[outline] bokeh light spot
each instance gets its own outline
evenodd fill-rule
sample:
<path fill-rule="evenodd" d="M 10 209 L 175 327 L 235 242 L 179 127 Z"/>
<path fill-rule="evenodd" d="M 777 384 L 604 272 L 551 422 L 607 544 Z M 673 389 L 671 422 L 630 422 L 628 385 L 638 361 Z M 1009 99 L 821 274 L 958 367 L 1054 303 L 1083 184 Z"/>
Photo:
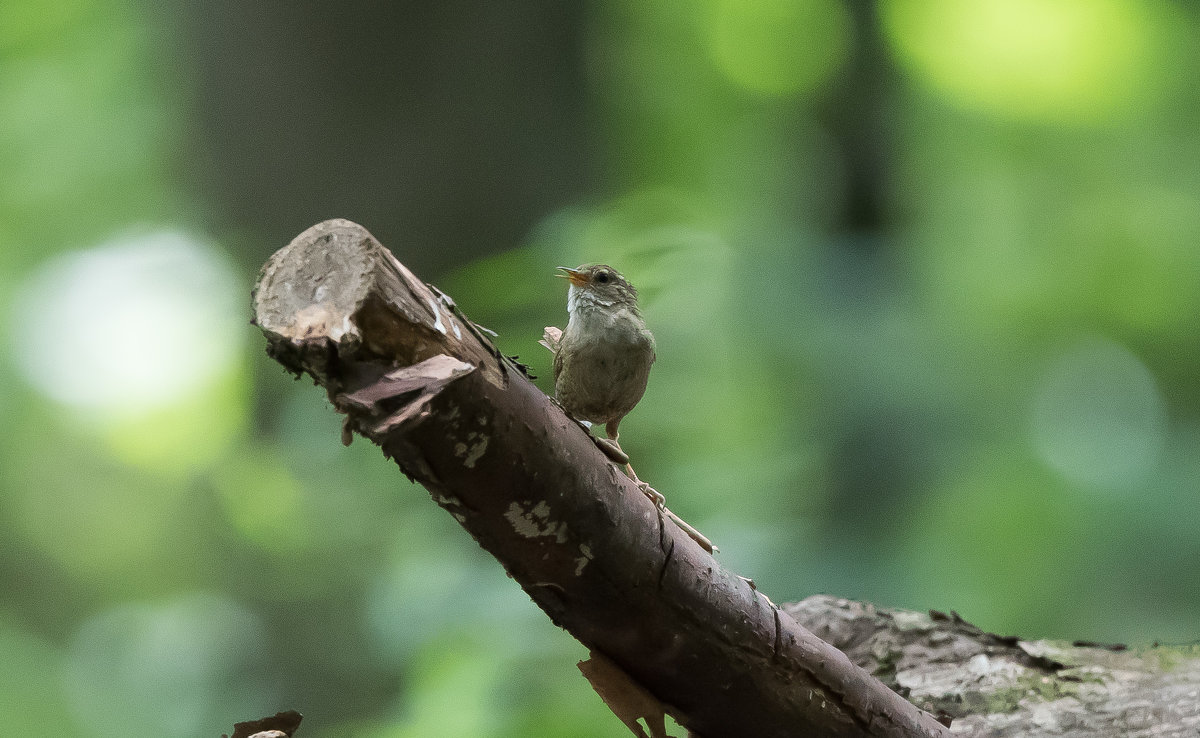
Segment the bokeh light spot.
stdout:
<path fill-rule="evenodd" d="M 894 559 L 899 571 L 909 571 L 911 596 L 924 607 L 949 607 L 960 601 L 987 615 L 978 625 L 987 628 L 991 622 L 1012 623 L 1012 628 L 1052 627 L 1059 614 L 1046 604 L 1063 595 L 1063 585 L 1076 565 L 1064 541 L 1075 541 L 1087 535 L 1088 525 L 1068 491 L 1068 485 L 1030 454 L 1022 455 L 1022 450 L 998 445 L 958 459 L 958 467 L 937 483 L 910 510 L 900 553 Z"/>
<path fill-rule="evenodd" d="M 56 735 L 65 736 L 74 734 L 66 710 L 59 677 L 62 666 L 62 654 L 57 646 L 5 619 L 0 618 L 0 735 L 9 736 Z"/>
<path fill-rule="evenodd" d="M 718 68 L 735 85 L 757 93 L 774 96 L 811 92 L 830 77 L 844 61 L 847 53 L 848 20 L 844 7 L 834 0 L 714 0 L 707 28 L 709 51 Z"/>
<path fill-rule="evenodd" d="M 213 480 L 228 519 L 241 535 L 265 550 L 282 555 L 296 552 L 307 544 L 309 536 L 307 528 L 308 520 L 303 508 L 303 492 L 298 481 L 280 462 L 279 454 L 272 449 L 263 448 L 257 453 L 234 456 L 214 472 Z"/>
<path fill-rule="evenodd" d="M 958 104 L 1008 116 L 1059 121 L 1102 119 L 1140 99 L 1152 86 L 1148 77 L 1155 73 L 1156 26 L 1145 5 L 1129 0 L 888 0 L 881 6 L 886 32 L 902 63 Z"/>
<path fill-rule="evenodd" d="M 1084 485 L 1106 488 L 1121 487 L 1139 482 L 1156 467 L 1166 440 L 1168 422 L 1165 406 L 1152 375 L 1140 360 L 1122 346 L 1101 339 L 1090 339 L 1070 349 L 1055 360 L 1043 377 L 1037 391 L 1032 418 L 1032 433 L 1036 447 L 1043 459 L 1066 478 Z"/>
<path fill-rule="evenodd" d="M 259 618 L 228 598 L 194 593 L 159 606 L 128 604 L 103 611 L 84 621 L 73 640 L 64 674 L 66 690 L 77 721 L 88 726 L 88 735 L 99 738 L 135 735 L 203 736 L 213 734 L 209 720 L 215 712 L 252 711 L 266 706 L 248 704 L 250 668 L 265 639 Z"/>
<path fill-rule="evenodd" d="M 44 394 L 64 404 L 93 412 L 97 417 L 126 418 L 139 415 L 183 400 L 232 368 L 244 334 L 243 303 L 233 269 L 213 247 L 180 233 L 164 231 L 118 241 L 51 260 L 26 282 L 13 315 L 14 356 L 27 379 Z"/>
<path fill-rule="evenodd" d="M 244 432 L 249 416 L 248 380 L 245 373 L 234 370 L 205 385 L 202 390 L 188 395 L 170 406 L 134 417 L 110 419 L 103 424 L 101 436 L 114 456 L 129 465 L 152 471 L 163 478 L 184 477 L 215 462 Z"/>
<path fill-rule="evenodd" d="M 66 432 L 42 409 L 23 418 L 26 429 L 9 437 L 0 449 L 0 460 L 20 460 L 0 465 L 0 490 L 4 490 L 4 517 L 11 527 L 6 531 L 18 534 L 30 551 L 59 566 L 65 574 L 88 586 L 105 581 L 107 591 L 131 591 L 160 581 L 181 564 L 174 555 L 187 547 L 178 539 L 180 515 L 192 519 L 196 511 L 182 508 L 183 488 L 156 474 L 141 473 L 117 463 L 101 452 L 96 440 Z"/>

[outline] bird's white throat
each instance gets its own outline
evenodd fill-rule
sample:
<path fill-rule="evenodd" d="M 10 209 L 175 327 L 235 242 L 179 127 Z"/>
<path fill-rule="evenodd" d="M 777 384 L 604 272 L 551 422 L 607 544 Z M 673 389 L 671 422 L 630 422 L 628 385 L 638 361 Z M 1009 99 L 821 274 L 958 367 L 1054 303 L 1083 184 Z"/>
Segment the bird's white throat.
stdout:
<path fill-rule="evenodd" d="M 624 305 L 621 300 L 604 298 L 595 291 L 576 287 L 571 285 L 568 295 L 568 308 L 569 318 L 565 333 L 577 336 L 588 336 L 590 340 L 599 340 L 618 343 L 631 341 L 642 333 L 649 335 L 642 324 L 635 307 Z"/>
<path fill-rule="evenodd" d="M 568 313 L 573 316 L 579 311 L 612 306 L 615 302 L 601 299 L 593 290 L 586 290 L 573 284 L 569 286 L 567 305 Z"/>

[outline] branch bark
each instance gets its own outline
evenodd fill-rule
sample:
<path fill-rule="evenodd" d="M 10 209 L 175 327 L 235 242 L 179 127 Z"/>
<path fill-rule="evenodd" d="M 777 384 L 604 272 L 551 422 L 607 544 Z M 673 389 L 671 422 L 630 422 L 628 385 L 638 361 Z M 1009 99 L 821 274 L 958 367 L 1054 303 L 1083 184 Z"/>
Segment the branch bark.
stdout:
<path fill-rule="evenodd" d="M 293 372 L 310 374 L 345 416 L 347 427 L 372 440 L 494 556 L 546 614 L 660 702 L 667 712 L 698 737 L 827 735 L 831 738 L 949 736 L 949 730 L 877 680 L 719 563 L 651 503 L 597 448 L 585 431 L 530 382 L 519 365 L 505 358 L 445 295 L 422 283 L 358 224 L 332 219 L 308 229 L 266 262 L 254 292 L 255 321 L 267 339 L 268 353 Z"/>

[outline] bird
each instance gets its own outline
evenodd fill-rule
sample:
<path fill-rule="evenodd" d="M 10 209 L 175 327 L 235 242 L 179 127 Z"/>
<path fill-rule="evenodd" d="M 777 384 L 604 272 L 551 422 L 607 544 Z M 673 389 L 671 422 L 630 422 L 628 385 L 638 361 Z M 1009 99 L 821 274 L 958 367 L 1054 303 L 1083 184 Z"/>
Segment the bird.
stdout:
<path fill-rule="evenodd" d="M 636 288 L 619 272 L 607 264 L 585 264 L 576 268 L 558 267 L 558 276 L 569 280 L 567 304 L 569 319 L 565 330 L 547 327 L 541 343 L 554 351 L 555 399 L 572 418 L 594 424 L 604 424 L 607 439 L 592 438 L 610 456 L 624 463 L 628 474 L 657 506 L 663 507 L 664 497 L 637 477 L 619 443 L 619 424 L 640 401 L 646 390 L 651 367 L 656 359 L 654 337 L 647 327 L 638 306 Z"/>

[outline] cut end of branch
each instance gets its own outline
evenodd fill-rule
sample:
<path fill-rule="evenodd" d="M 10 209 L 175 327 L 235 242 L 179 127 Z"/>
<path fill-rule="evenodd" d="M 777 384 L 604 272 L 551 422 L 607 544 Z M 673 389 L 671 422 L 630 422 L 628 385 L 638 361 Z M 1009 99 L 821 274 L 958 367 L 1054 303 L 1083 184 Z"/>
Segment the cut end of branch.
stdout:
<path fill-rule="evenodd" d="M 320 381 L 327 379 L 329 362 L 382 361 L 408 367 L 438 355 L 462 356 L 494 383 L 504 382 L 504 371 L 498 352 L 458 312 L 452 301 L 419 280 L 363 227 L 345 219 L 332 219 L 310 227 L 277 252 L 264 264 L 253 294 L 254 321 L 268 339 L 268 353 L 294 372 L 308 372 Z"/>
<path fill-rule="evenodd" d="M 310 227 L 273 255 L 263 268 L 253 296 L 256 323 L 265 331 L 298 340 L 320 337 L 340 341 L 354 330 L 349 320 L 364 299 L 370 281 L 367 277 L 372 271 L 382 248 L 366 229 L 348 220 L 334 218 Z"/>

